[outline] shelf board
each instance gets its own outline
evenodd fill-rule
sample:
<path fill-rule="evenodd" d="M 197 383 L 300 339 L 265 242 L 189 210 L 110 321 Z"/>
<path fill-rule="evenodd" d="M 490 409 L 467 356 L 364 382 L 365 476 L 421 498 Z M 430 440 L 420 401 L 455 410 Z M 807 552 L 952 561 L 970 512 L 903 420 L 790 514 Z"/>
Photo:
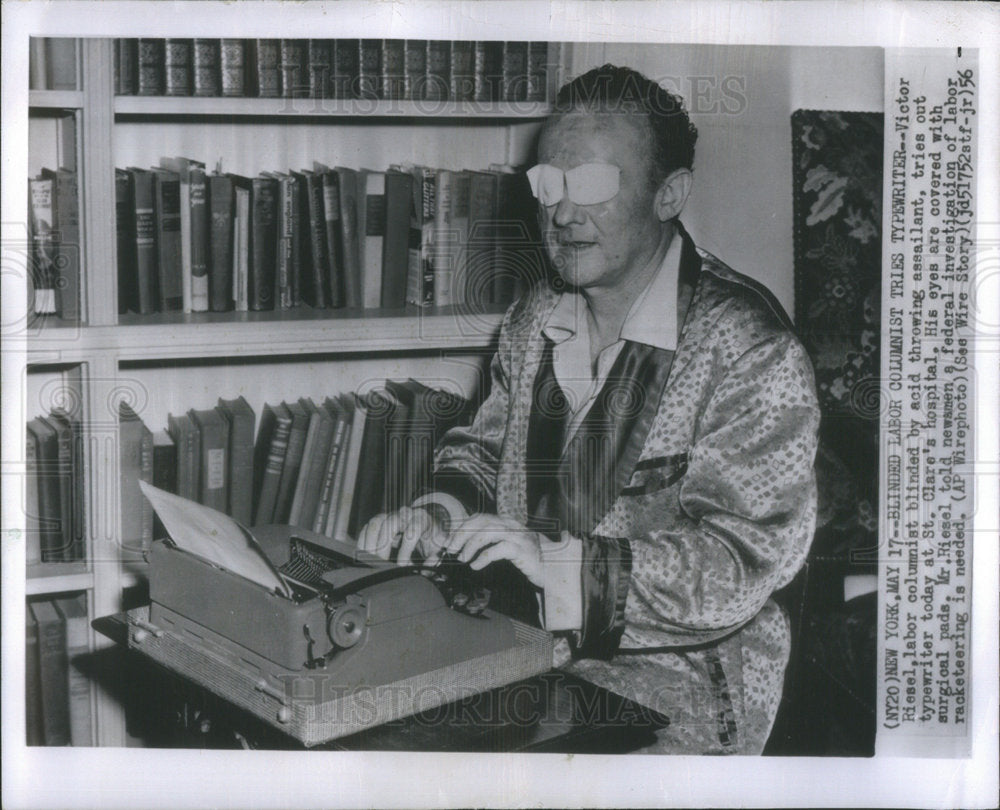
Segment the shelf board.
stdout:
<path fill-rule="evenodd" d="M 234 117 L 277 116 L 300 117 L 352 117 L 391 118 L 395 117 L 430 118 L 544 118 L 551 108 L 547 102 L 482 102 L 343 99 L 141 96 L 115 96 L 114 101 L 115 115 L 134 116 L 219 116 Z"/>
<path fill-rule="evenodd" d="M 83 92 L 67 90 L 31 90 L 29 94 L 29 108 L 42 109 L 77 109 L 83 107 Z"/>
<path fill-rule="evenodd" d="M 280 311 L 182 314 L 178 312 L 122 316 L 120 325 L 70 328 L 63 330 L 47 330 L 37 339 L 27 341 L 30 363 L 83 361 L 97 352 L 114 352 L 119 360 L 189 359 L 314 354 L 348 354 L 411 351 L 420 352 L 453 349 L 485 349 L 493 345 L 503 312 L 465 314 L 450 306 L 425 310 L 414 307 L 398 310 L 315 310 L 307 307 Z"/>
<path fill-rule="evenodd" d="M 33 595 L 84 590 L 90 589 L 93 585 L 93 575 L 84 562 L 74 563 L 40 563 L 27 565 L 26 595 Z"/>

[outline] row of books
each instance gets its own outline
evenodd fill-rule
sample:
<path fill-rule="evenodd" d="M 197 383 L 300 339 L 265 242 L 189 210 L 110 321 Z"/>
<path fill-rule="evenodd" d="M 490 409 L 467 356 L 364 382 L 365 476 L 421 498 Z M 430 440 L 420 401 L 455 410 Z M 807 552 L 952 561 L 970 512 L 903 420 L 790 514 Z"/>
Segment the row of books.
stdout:
<path fill-rule="evenodd" d="M 506 165 L 494 165 L 483 171 L 459 171 L 398 164 L 385 171 L 314 165 L 310 170 L 262 173 L 254 178 L 206 169 L 204 162 L 181 157 L 161 159 L 159 167 L 115 169 L 118 256 L 119 312 L 149 313 L 179 310 L 184 312 L 287 309 L 304 305 L 316 308 L 402 308 L 408 303 L 420 306 L 465 305 L 477 311 L 510 303 L 523 286 L 543 271 L 533 203 L 525 177 Z"/>
<path fill-rule="evenodd" d="M 55 171 L 47 168 L 28 181 L 29 203 L 28 219 L 29 227 L 28 261 L 30 278 L 29 293 L 31 297 L 28 311 L 38 315 L 56 315 L 64 320 L 75 321 L 80 318 L 80 244 L 79 205 L 77 173 L 63 167 Z"/>
<path fill-rule="evenodd" d="M 350 538 L 374 515 L 409 503 L 430 485 L 433 448 L 446 430 L 471 420 L 471 404 L 460 396 L 410 381 L 387 381 L 385 389 L 364 395 L 341 394 L 317 403 L 308 398 L 264 406 L 257 429 L 254 409 L 243 399 L 219 400 L 218 407 L 169 416 L 167 429 L 152 433 L 126 404 L 120 408 L 122 535 L 125 547 L 142 550 L 159 534 L 151 507 L 139 490 L 139 479 L 224 512 L 246 526 L 277 523 L 296 526 L 339 539 Z"/>
<path fill-rule="evenodd" d="M 85 594 L 30 601 L 26 609 L 26 741 L 28 745 L 66 746 L 91 746 L 91 705 L 89 679 L 78 667 L 79 657 L 89 651 L 88 637 L 89 631 Z"/>
<path fill-rule="evenodd" d="M 79 561 L 85 558 L 83 443 L 80 421 L 64 410 L 56 407 L 48 415 L 35 418 L 26 423 L 26 556 L 28 564 Z"/>
<path fill-rule="evenodd" d="M 236 97 L 305 97 L 317 99 L 385 99 L 485 101 L 545 101 L 547 92 L 548 42 L 365 39 L 117 39 L 115 46 L 115 91 L 121 95 Z"/>
<path fill-rule="evenodd" d="M 76 40 L 72 38 L 47 38 L 31 37 L 29 41 L 29 90 L 77 90 L 77 55 Z"/>

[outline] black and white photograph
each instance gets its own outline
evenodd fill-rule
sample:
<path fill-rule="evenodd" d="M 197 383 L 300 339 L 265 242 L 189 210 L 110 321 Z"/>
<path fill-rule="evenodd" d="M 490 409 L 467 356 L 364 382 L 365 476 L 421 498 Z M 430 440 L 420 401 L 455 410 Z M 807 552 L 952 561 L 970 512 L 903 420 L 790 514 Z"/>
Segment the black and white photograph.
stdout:
<path fill-rule="evenodd" d="M 3 2 L 3 792 L 7 807 L 995 806 L 998 787 L 997 710 L 1000 226 L 997 143 L 1000 14 L 989 3 L 663 2 L 106 2 Z"/>

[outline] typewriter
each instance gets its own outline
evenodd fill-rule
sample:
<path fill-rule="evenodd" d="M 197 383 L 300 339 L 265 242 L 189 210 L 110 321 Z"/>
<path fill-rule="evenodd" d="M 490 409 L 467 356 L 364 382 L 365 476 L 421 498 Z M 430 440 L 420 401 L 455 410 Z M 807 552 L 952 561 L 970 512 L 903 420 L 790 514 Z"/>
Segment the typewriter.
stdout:
<path fill-rule="evenodd" d="M 552 663 L 552 636 L 486 608 L 487 599 L 463 565 L 431 569 L 393 564 L 340 542 L 295 527 L 255 527 L 253 535 L 289 587 L 283 594 L 214 564 L 165 540 L 154 541 L 149 554 L 150 606 L 128 612 L 130 647 L 311 746 L 547 671 Z"/>

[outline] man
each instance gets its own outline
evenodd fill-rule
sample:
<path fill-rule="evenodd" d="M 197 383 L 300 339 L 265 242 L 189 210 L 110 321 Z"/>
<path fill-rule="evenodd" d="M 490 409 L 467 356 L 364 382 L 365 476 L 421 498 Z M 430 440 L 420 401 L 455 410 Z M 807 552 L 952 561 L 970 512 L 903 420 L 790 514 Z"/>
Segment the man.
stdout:
<path fill-rule="evenodd" d="M 558 277 L 553 285 L 539 284 L 506 313 L 491 370 L 492 386 L 471 427 L 451 430 L 436 449 L 435 490 L 397 514 L 374 518 L 359 536 L 360 546 L 386 557 L 397 543 L 401 562 L 409 562 L 415 549 L 431 558 L 448 551 L 477 569 L 514 564 L 537 594 L 541 624 L 560 635 L 559 662 L 583 677 L 668 715 L 671 721 L 650 751 L 681 753 L 761 753 L 777 711 L 790 640 L 788 621 L 771 596 L 791 581 L 806 556 L 815 523 L 815 484 L 812 472 L 818 418 L 811 368 L 779 304 L 762 288 L 696 248 L 678 220 L 691 188 L 695 131 L 677 98 L 634 71 L 607 65 L 581 76 L 562 89 L 539 140 L 538 164 L 527 173 L 538 202 L 546 250 Z"/>

